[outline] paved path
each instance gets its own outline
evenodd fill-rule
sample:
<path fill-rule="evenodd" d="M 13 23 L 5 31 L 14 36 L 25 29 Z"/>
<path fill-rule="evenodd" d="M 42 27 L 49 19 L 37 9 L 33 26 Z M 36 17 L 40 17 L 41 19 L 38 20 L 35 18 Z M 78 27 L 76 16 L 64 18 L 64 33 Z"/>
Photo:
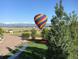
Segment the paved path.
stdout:
<path fill-rule="evenodd" d="M 24 44 L 22 48 L 19 49 L 19 51 L 7 59 L 19 59 L 20 54 L 24 51 L 27 51 L 24 49 L 27 49 L 25 48 L 29 46 L 26 44 Z"/>
<path fill-rule="evenodd" d="M 8 47 L 14 49 L 15 49 L 15 46 L 18 46 L 23 43 L 23 40 L 21 40 L 21 37 L 15 36 L 8 34 L 4 34 L 4 38 L 3 42 L 0 43 L 0 55 L 4 56 L 5 54 L 6 56 L 9 52 L 7 48 Z"/>

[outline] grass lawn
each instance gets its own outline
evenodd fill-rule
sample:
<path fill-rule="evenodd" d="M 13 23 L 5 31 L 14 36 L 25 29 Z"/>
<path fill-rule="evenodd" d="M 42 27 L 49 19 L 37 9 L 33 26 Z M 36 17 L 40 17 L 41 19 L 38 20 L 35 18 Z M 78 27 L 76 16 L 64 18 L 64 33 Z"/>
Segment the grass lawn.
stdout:
<path fill-rule="evenodd" d="M 28 46 L 25 50 L 25 51 L 21 53 L 18 57 L 18 59 L 41 59 L 46 56 L 47 46 L 46 45 L 41 43 L 37 43 L 33 41 L 30 41 L 28 44 Z M 21 46 L 19 46 L 14 50 L 10 49 L 8 50 L 12 53 L 10 53 L 5 57 L 7 58 L 11 56 L 11 54 L 14 54 L 18 52 L 19 51 L 18 48 L 22 48 L 22 44 Z"/>
<path fill-rule="evenodd" d="M 47 49 L 47 46 L 44 44 L 32 42 L 30 42 L 29 45 L 29 47 L 35 47 L 45 49 Z"/>
<path fill-rule="evenodd" d="M 46 56 L 47 46 L 44 44 L 32 42 L 30 42 L 28 48 L 27 46 L 26 51 L 22 52 L 19 57 L 19 59 L 27 59 L 25 58 L 30 59 L 41 59 Z"/>

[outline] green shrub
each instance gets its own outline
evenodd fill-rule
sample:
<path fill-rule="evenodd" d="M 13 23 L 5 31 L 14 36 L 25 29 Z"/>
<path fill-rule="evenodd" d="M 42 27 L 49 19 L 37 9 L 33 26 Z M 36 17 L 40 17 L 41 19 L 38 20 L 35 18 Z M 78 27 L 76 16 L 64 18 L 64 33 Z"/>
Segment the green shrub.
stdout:
<path fill-rule="evenodd" d="M 2 28 L 0 28 L 0 34 L 1 36 L 3 32 L 4 32 Z"/>
<path fill-rule="evenodd" d="M 46 39 L 48 35 L 49 30 L 47 29 L 49 28 L 44 28 L 46 29 L 43 29 L 41 33 L 44 40 L 45 39 Z"/>
<path fill-rule="evenodd" d="M 29 32 L 29 30 L 24 30 L 24 32 Z"/>
<path fill-rule="evenodd" d="M 23 40 L 24 39 L 28 39 L 30 37 L 30 33 L 28 32 L 24 32 L 22 35 Z"/>
<path fill-rule="evenodd" d="M 35 39 L 37 31 L 33 28 L 31 31 L 32 40 L 33 39 Z"/>
<path fill-rule="evenodd" d="M 0 28 L 0 40 L 4 39 L 3 38 L 3 32 L 4 32 L 2 28 Z"/>
<path fill-rule="evenodd" d="M 38 31 L 37 30 L 36 37 L 41 37 L 41 33 L 42 32 Z"/>

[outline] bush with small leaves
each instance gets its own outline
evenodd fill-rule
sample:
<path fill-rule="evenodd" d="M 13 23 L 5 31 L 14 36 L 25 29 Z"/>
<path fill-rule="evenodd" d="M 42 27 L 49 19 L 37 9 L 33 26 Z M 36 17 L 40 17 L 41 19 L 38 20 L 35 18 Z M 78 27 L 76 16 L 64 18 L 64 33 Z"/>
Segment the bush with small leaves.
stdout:
<path fill-rule="evenodd" d="M 37 31 L 33 28 L 31 31 L 32 40 L 33 39 L 35 39 Z"/>
<path fill-rule="evenodd" d="M 43 40 L 44 39 L 47 39 L 48 33 L 49 32 L 48 28 L 44 28 L 41 33 L 42 35 Z"/>
<path fill-rule="evenodd" d="M 30 33 L 28 32 L 24 32 L 22 35 L 22 39 L 24 40 L 29 39 L 30 35 Z"/>

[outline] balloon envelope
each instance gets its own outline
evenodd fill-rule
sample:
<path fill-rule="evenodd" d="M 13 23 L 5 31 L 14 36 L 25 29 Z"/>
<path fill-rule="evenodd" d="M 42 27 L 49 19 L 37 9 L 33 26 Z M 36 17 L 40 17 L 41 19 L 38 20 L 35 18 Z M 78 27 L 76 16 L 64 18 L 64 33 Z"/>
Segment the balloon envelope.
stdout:
<path fill-rule="evenodd" d="M 41 29 L 46 25 L 47 20 L 47 16 L 43 14 L 37 14 L 34 18 L 34 20 L 37 26 Z"/>

